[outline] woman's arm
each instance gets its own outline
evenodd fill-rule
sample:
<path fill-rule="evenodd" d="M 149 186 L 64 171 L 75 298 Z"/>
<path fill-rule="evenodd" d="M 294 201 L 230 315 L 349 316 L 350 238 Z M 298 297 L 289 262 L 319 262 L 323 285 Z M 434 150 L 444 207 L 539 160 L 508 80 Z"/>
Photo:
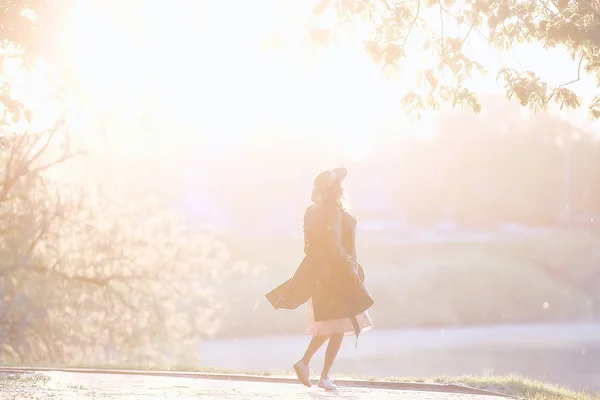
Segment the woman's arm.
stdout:
<path fill-rule="evenodd" d="M 340 209 L 336 207 L 322 206 L 315 206 L 306 213 L 305 218 L 305 252 L 311 242 L 318 241 L 314 245 L 320 250 L 319 252 L 334 265 L 339 266 L 344 269 L 355 275 L 357 274 L 357 267 L 356 262 L 347 252 L 342 243 L 342 213 Z"/>

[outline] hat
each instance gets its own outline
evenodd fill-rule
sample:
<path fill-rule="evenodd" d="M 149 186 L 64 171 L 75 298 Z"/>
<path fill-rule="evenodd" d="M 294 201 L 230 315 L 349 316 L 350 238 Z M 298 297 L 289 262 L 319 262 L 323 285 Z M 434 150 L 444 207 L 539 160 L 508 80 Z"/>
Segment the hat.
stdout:
<path fill-rule="evenodd" d="M 331 170 L 327 170 L 322 172 L 315 178 L 313 191 L 312 200 L 316 202 L 321 201 L 327 198 L 330 190 L 337 185 L 339 185 L 345 178 L 347 174 L 347 169 L 341 167 Z"/>

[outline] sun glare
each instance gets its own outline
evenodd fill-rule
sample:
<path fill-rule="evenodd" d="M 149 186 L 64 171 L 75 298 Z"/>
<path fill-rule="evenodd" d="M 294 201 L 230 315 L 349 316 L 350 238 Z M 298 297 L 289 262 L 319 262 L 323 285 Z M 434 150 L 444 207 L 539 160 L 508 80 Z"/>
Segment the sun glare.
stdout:
<path fill-rule="evenodd" d="M 358 49 L 347 45 L 333 46 L 329 55 L 321 53 L 316 63 L 306 63 L 306 54 L 302 55 L 302 34 L 310 15 L 310 7 L 266 0 L 255 3 L 235 1 L 236 13 L 230 13 L 231 3 L 177 1 L 178 7 L 163 7 L 160 2 L 132 2 L 110 7 L 94 2 L 78 2 L 70 22 L 70 44 L 73 61 L 73 80 L 79 88 L 79 94 L 93 111 L 120 121 L 149 114 L 155 130 L 159 130 L 172 142 L 227 144 L 242 136 L 255 134 L 268 125 L 294 130 L 303 135 L 331 133 L 334 137 L 355 137 L 343 152 L 351 152 L 356 159 L 364 158 L 368 148 L 360 138 L 383 118 L 381 110 L 391 110 L 386 106 L 390 92 L 378 70 Z M 281 48 L 265 46 L 274 35 L 286 43 Z M 133 145 L 122 131 L 118 140 L 125 148 Z"/>
<path fill-rule="evenodd" d="M 126 152 L 151 143 L 140 139 L 148 130 L 159 136 L 153 142 L 158 151 L 167 146 L 174 150 L 206 146 L 223 150 L 246 138 L 264 139 L 265 128 L 273 135 L 326 136 L 322 146 L 358 161 L 368 157 L 376 136 L 390 130 L 418 132 L 420 137 L 429 137 L 435 120 L 434 113 L 423 112 L 421 122 L 409 124 L 401 109 L 400 98 L 409 89 L 415 87 L 416 73 L 432 62 L 421 49 L 424 37 L 415 30 L 408 57 L 403 64 L 401 74 L 390 80 L 363 52 L 359 37 L 369 30 L 359 29 L 354 36 L 343 37 L 325 49 L 306 51 L 303 34 L 311 22 L 310 5 L 268 0 L 255 2 L 233 1 L 237 12 L 231 13 L 232 3 L 178 0 L 175 7 L 165 7 L 158 1 L 107 2 L 78 0 L 67 22 L 70 79 L 77 105 L 88 114 L 75 117 L 79 123 L 94 121 L 111 133 L 112 143 Z M 493 71 L 500 57 L 475 39 L 468 42 L 468 50 Z M 499 90 L 502 86 L 491 76 L 476 78 L 470 84 L 475 91 Z M 38 72 L 34 82 L 38 92 L 44 92 L 43 72 Z M 532 51 L 523 52 L 522 61 L 535 69 Z M 439 15 L 426 15 L 434 27 Z M 508 67 L 513 61 L 516 53 L 504 58 Z M 559 79 L 557 71 L 549 71 L 550 78 Z M 39 110 L 52 109 L 36 104 Z M 446 29 L 460 29 L 449 24 Z M 331 17 L 323 23 L 334 23 Z"/>

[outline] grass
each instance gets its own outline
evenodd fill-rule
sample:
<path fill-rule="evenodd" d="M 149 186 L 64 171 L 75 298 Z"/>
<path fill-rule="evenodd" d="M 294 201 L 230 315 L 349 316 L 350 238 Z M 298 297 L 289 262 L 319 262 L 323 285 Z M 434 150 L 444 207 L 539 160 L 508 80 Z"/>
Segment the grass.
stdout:
<path fill-rule="evenodd" d="M 527 236 L 510 235 L 494 241 L 456 241 L 425 243 L 404 243 L 393 235 L 362 232 L 357 237 L 358 255 L 366 274 L 366 283 L 376 302 L 371 314 L 380 329 L 417 328 L 530 323 L 540 323 L 589 320 L 600 314 L 600 298 L 589 287 L 599 273 L 600 253 L 597 234 L 573 229 L 569 230 L 546 230 L 539 234 Z M 222 292 L 227 308 L 216 332 L 216 338 L 223 339 L 245 336 L 278 335 L 304 332 L 304 319 L 274 312 L 262 295 L 291 276 L 302 258 L 302 238 L 293 239 L 283 238 L 245 238 L 231 245 L 236 257 L 265 267 L 254 276 L 228 282 L 228 288 Z M 528 282 L 528 285 L 515 285 L 515 282 Z"/>
<path fill-rule="evenodd" d="M 32 385 L 38 385 L 47 383 L 50 378 L 46 375 L 41 373 L 8 373 L 4 374 L 0 374 L 0 392 L 10 389 L 14 389 L 25 388 Z"/>
<path fill-rule="evenodd" d="M 420 378 L 411 379 L 409 378 L 390 378 L 385 380 L 403 382 L 421 382 L 444 383 L 460 384 L 472 387 L 499 392 L 515 396 L 519 398 L 532 399 L 557 400 L 562 399 L 585 400 L 599 400 L 600 396 L 594 396 L 586 393 L 573 391 L 564 386 L 554 385 L 538 380 L 526 378 L 516 375 L 509 375 L 505 376 L 470 376 L 448 377 Z"/>
<path fill-rule="evenodd" d="M 0 393 L 2 393 L 2 398 L 8 400 L 26 399 L 37 400 L 41 400 L 40 398 L 33 395 L 37 388 L 46 384 L 51 379 L 48 375 L 37 373 L 7 373 L 3 374 L 0 374 Z"/>

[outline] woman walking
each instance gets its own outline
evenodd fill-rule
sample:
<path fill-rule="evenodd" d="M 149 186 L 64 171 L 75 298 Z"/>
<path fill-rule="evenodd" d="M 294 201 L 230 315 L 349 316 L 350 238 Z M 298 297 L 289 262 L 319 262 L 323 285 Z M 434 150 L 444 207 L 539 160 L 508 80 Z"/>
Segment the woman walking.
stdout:
<path fill-rule="evenodd" d="M 335 390 L 336 386 L 330 379 L 330 370 L 338 353 L 345 335 L 356 335 L 356 342 L 360 333 L 372 328 L 372 323 L 367 310 L 374 304 L 373 300 L 364 284 L 364 273 L 357 261 L 355 243 L 356 219 L 345 210 L 342 203 L 344 193 L 342 183 L 347 174 L 347 170 L 342 168 L 322 172 L 315 180 L 311 199 L 314 204 L 307 209 L 304 218 L 305 257 L 293 277 L 266 295 L 267 299 L 275 309 L 284 309 L 293 310 L 307 302 L 308 318 L 307 332 L 312 338 L 304 355 L 293 367 L 300 382 L 310 388 L 310 362 L 315 353 L 328 341 L 323 368 L 318 386 L 327 390 Z"/>

